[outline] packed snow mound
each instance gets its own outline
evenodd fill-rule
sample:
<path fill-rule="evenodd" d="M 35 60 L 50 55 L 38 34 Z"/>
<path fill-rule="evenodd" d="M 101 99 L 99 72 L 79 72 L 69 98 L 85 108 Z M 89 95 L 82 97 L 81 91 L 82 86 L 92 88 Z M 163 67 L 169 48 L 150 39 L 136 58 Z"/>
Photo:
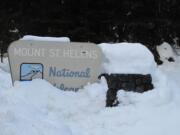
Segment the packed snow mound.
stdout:
<path fill-rule="evenodd" d="M 40 41 L 51 41 L 64 42 L 70 42 L 70 39 L 67 37 L 43 37 L 37 36 L 27 35 L 20 39 L 21 40 L 27 40 Z"/>
<path fill-rule="evenodd" d="M 82 89 L 77 92 L 62 91 L 54 87 L 49 83 L 47 81 L 38 79 L 28 82 L 15 82 L 13 87 L 11 83 L 11 77 L 9 73 L 5 71 L 3 67 L 8 67 L 4 62 L 4 66 L 1 62 L 0 73 L 0 135 L 76 135 L 133 135 L 131 134 L 140 135 L 180 135 L 180 129 L 179 127 L 180 123 L 180 90 L 179 92 L 180 84 L 180 62 L 175 61 L 176 65 L 173 64 L 169 65 L 164 64 L 157 68 L 153 77 L 154 90 L 142 93 L 126 92 L 122 90 L 118 91 L 118 97 L 120 104 L 116 107 L 111 108 L 105 107 L 107 84 L 106 80 L 102 77 L 100 81 L 96 83 L 87 85 Z M 117 50 L 119 47 L 113 45 L 109 47 L 105 48 L 107 56 L 106 58 L 115 58 L 115 54 L 117 56 L 116 63 L 119 59 L 119 55 Z M 115 68 L 119 68 L 119 64 L 113 63 L 112 70 L 113 72 Z M 113 53 L 107 52 L 106 49 L 110 49 Z M 130 53 L 124 54 L 127 58 Z M 170 68 L 171 65 L 174 68 Z M 132 59 L 135 60 L 136 57 Z"/>
<path fill-rule="evenodd" d="M 46 82 L 41 80 L 35 80 L 32 82 L 26 82 L 22 83 L 18 82 L 15 83 L 14 87 L 12 87 L 9 74 L 8 74 L 0 69 L 0 107 L 4 109 L 0 109 L 0 134 L 3 135 L 60 135 L 58 134 L 66 135 L 72 135 L 70 128 L 65 125 L 64 126 L 64 121 L 60 119 L 56 121 L 50 118 L 51 116 L 52 107 L 57 105 L 57 99 L 59 96 L 58 94 L 59 90 L 55 89 L 53 86 Z M 38 86 L 42 85 L 42 87 L 41 88 Z"/>
<path fill-rule="evenodd" d="M 104 55 L 103 68 L 103 72 L 108 73 L 127 73 L 146 74 L 153 73 L 156 68 L 156 63 L 155 63 L 153 54 L 143 45 L 138 43 L 121 43 L 111 44 L 103 43 L 99 45 Z"/>
<path fill-rule="evenodd" d="M 10 74 L 0 69 L 0 131 L 1 135 L 68 135 L 120 135 L 118 134 L 125 135 L 165 135 L 179 135 L 180 131 L 179 127 L 180 123 L 180 119 L 179 115 L 180 111 L 180 95 L 179 88 L 173 80 L 176 76 L 177 82 L 180 81 L 179 73 L 168 79 L 159 72 L 155 81 L 155 89 L 144 93 L 143 94 L 130 92 L 126 92 L 122 90 L 118 92 L 118 97 L 120 102 L 119 106 L 111 108 L 106 108 L 105 105 L 107 86 L 106 80 L 103 77 L 100 82 L 88 85 L 83 89 L 75 93 L 75 92 L 62 91 L 52 86 L 51 84 L 44 80 L 36 79 L 30 82 L 16 82 L 13 88 L 11 83 Z"/>
<path fill-rule="evenodd" d="M 12 87 L 9 74 L 0 69 L 0 109 L 0 134 L 3 135 L 65 135 L 83 135 L 87 134 L 86 132 L 90 133 L 89 129 L 82 129 L 84 125 L 89 126 L 86 124 L 88 115 L 92 115 L 92 116 L 105 107 L 105 94 L 107 87 L 105 80 L 100 83 L 96 83 L 92 85 L 86 86 L 86 91 L 82 90 L 77 93 L 73 92 L 68 92 L 62 91 L 56 88 L 46 81 L 38 79 L 28 82 L 15 82 L 14 87 Z"/>
<path fill-rule="evenodd" d="M 160 56 L 160 58 L 163 62 L 167 62 L 169 58 L 171 58 L 175 59 L 176 57 L 176 55 L 173 50 L 171 46 L 171 45 L 166 42 L 162 43 L 161 45 L 157 46 L 157 50 Z"/>

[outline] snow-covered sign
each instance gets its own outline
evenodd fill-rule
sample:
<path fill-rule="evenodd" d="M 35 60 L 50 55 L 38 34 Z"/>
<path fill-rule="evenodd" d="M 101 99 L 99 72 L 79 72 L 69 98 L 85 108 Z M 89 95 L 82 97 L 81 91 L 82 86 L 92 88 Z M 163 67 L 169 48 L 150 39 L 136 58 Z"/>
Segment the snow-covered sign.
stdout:
<path fill-rule="evenodd" d="M 101 51 L 99 47 L 94 44 L 90 43 L 76 43 L 70 42 L 72 43 L 45 41 L 19 40 L 12 43 L 9 48 L 8 51 L 10 63 L 12 79 L 13 82 L 17 80 L 24 81 L 29 81 L 36 78 L 41 78 L 47 80 L 55 86 L 63 90 L 71 90 L 75 91 L 81 88 L 89 82 L 92 83 L 96 81 L 100 73 L 101 65 Z"/>

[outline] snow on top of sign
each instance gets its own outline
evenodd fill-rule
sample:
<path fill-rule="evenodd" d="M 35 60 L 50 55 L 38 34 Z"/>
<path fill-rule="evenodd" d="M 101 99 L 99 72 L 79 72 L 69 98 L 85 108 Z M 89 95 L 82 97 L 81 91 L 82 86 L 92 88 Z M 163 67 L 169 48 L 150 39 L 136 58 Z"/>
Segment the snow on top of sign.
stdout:
<path fill-rule="evenodd" d="M 121 43 L 111 44 L 103 43 L 99 45 L 104 55 L 103 68 L 104 71 L 102 72 L 109 73 L 136 73 L 145 74 L 152 73 L 153 71 L 156 67 L 156 63 L 155 63 L 153 54 L 144 46 L 142 44 L 136 43 Z"/>
<path fill-rule="evenodd" d="M 70 39 L 67 37 L 44 37 L 29 35 L 25 35 L 27 36 L 22 36 L 24 37 L 19 40 L 27 40 L 40 41 L 51 41 L 64 42 L 70 42 Z"/>

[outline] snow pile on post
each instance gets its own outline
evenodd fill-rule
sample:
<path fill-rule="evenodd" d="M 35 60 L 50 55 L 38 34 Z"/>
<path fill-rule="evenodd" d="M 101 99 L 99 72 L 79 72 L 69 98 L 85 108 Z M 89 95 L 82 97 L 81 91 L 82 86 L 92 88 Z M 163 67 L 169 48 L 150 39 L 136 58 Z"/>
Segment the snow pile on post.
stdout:
<path fill-rule="evenodd" d="M 156 67 L 156 63 L 155 63 L 153 54 L 144 46 L 142 44 L 136 43 L 121 43 L 111 44 L 103 43 L 98 45 L 101 47 L 103 54 L 104 52 L 104 59 L 105 57 L 103 64 L 104 72 L 107 73 L 126 73 L 145 74 L 153 73 Z"/>
<path fill-rule="evenodd" d="M 70 42 L 70 39 L 67 37 L 43 37 L 37 36 L 27 35 L 25 36 L 21 39 L 19 40 L 27 40 L 40 41 L 50 41 L 63 42 Z"/>

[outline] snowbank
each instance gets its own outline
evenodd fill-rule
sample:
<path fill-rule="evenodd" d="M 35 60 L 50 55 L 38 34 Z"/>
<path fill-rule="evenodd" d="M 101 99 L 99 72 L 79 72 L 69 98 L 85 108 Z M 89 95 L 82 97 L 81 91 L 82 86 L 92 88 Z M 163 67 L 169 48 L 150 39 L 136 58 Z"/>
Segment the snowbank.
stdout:
<path fill-rule="evenodd" d="M 0 134 L 3 135 L 60 135 L 74 135 L 79 133 L 77 132 L 84 133 L 81 131 L 90 132 L 79 128 L 75 129 L 77 125 L 80 126 L 83 124 L 77 122 L 86 122 L 86 118 L 89 112 L 95 112 L 101 110 L 105 105 L 105 89 L 107 89 L 106 84 L 101 83 L 99 84 L 94 84 L 90 86 L 86 86 L 86 91 L 83 90 L 78 93 L 61 91 L 45 81 L 36 79 L 31 82 L 16 82 L 13 88 L 10 82 L 10 75 L 0 69 L 0 109 Z M 94 91 L 91 90 L 94 89 Z"/>
<path fill-rule="evenodd" d="M 43 37 L 37 36 L 27 35 L 20 39 L 21 40 L 28 40 L 41 41 L 51 41 L 64 42 L 70 42 L 70 39 L 67 37 Z"/>
<path fill-rule="evenodd" d="M 7 57 L 3 58 L 3 63 L 0 62 L 0 68 L 5 71 L 8 72 L 10 72 L 9 62 Z"/>
<path fill-rule="evenodd" d="M 142 135 L 146 134 L 147 135 L 179 135 L 180 131 L 179 127 L 180 123 L 180 119 L 179 115 L 180 111 L 180 99 L 179 86 L 173 85 L 175 84 L 169 81 L 173 78 L 167 81 L 165 77 L 159 74 L 159 79 L 156 80 L 156 86 L 154 90 L 141 94 L 130 92 L 119 91 L 118 95 L 120 102 L 119 107 L 109 108 L 105 108 L 105 104 L 107 85 L 103 78 L 99 83 L 95 83 L 86 87 L 78 92 L 67 92 L 61 91 L 54 87 L 46 81 L 37 79 L 30 82 L 16 82 L 14 87 L 11 86 L 10 79 L 10 75 L 6 72 L 0 70 L 0 124 L 0 131 L 1 135 L 42 135 L 57 135 L 61 134 L 66 135 L 116 135 L 120 134 L 123 135 L 130 135 L 135 134 Z"/>
<path fill-rule="evenodd" d="M 118 97 L 120 102 L 119 106 L 112 108 L 106 108 L 105 105 L 107 86 L 105 79 L 103 78 L 98 82 L 87 86 L 83 89 L 75 93 L 75 92 L 62 91 L 54 87 L 46 81 L 37 79 L 30 82 L 17 82 L 12 87 L 10 74 L 0 68 L 0 134 L 3 135 L 77 135 L 130 135 L 134 134 L 137 135 L 180 135 L 180 129 L 179 127 L 180 123 L 180 94 L 179 90 L 180 86 L 180 64 L 178 63 L 171 71 L 172 67 L 167 71 L 158 67 L 153 78 L 153 82 L 155 87 L 152 91 L 149 91 L 142 94 L 130 92 L 126 92 L 122 90 L 118 92 Z M 125 69 L 125 63 L 129 63 L 126 68 L 128 72 L 132 70 L 128 67 L 129 65 L 133 67 L 130 62 L 136 61 L 143 66 L 143 62 L 148 65 L 145 60 L 147 60 L 152 63 L 146 67 L 151 71 L 150 66 L 154 68 L 151 53 L 145 48 L 146 55 L 142 53 L 144 47 L 139 44 L 131 47 L 124 43 L 120 45 L 100 45 L 108 61 L 104 61 L 104 65 L 113 64 L 105 70 L 112 72 L 118 71 L 121 66 Z M 128 50 L 127 52 L 123 46 L 127 45 Z M 164 69 L 170 68 L 164 65 Z M 135 69 L 140 72 L 141 70 Z M 122 60 L 125 60 L 124 64 Z M 133 49 L 134 53 L 131 52 Z"/>
<path fill-rule="evenodd" d="M 57 135 L 61 134 L 66 135 L 72 135 L 71 130 L 65 125 L 63 120 L 59 119 L 56 121 L 52 119 L 49 119 L 49 117 L 53 108 L 50 108 L 57 105 L 58 105 L 56 100 L 59 96 L 58 95 L 58 91 L 60 91 L 56 89 L 48 83 L 44 81 L 40 80 L 35 80 L 34 82 L 27 84 L 29 83 L 22 83 L 16 82 L 15 86 L 13 87 L 12 87 L 9 74 L 8 74 L 0 69 L 0 108 L 1 106 L 0 115 L 0 134 L 3 135 L 43 135 Z M 52 102 L 53 106 L 50 106 Z M 41 86 L 37 84 L 41 84 L 42 88 Z M 51 91 L 53 88 L 53 92 Z"/>
<path fill-rule="evenodd" d="M 146 74 L 153 73 L 156 68 L 156 64 L 154 60 L 154 56 L 152 54 L 146 47 L 141 44 L 137 43 L 121 43 L 113 44 L 101 43 L 103 44 L 99 44 L 100 48 L 101 48 L 104 55 L 103 69 L 105 73 L 133 73 Z"/>

